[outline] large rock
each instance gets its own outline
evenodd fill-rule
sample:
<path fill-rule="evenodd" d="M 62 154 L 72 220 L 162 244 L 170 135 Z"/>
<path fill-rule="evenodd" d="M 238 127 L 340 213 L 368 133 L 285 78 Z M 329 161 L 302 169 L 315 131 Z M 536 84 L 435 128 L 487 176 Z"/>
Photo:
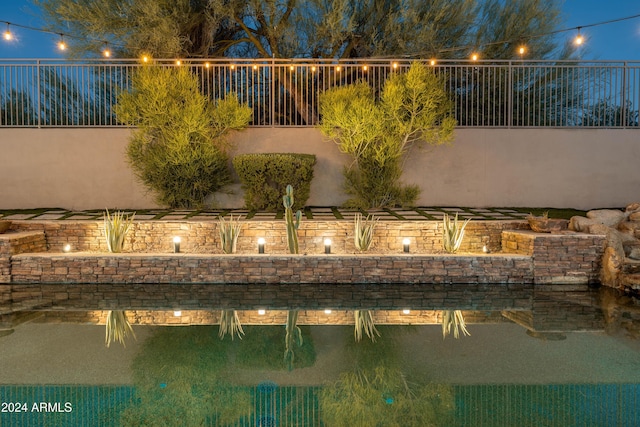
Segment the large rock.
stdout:
<path fill-rule="evenodd" d="M 634 203 L 632 203 L 626 206 L 625 211 L 626 212 L 628 213 L 633 212 L 639 212 L 640 210 L 640 203 L 638 202 Z"/>
<path fill-rule="evenodd" d="M 630 212 L 628 219 L 630 221 L 636 222 L 640 222 L 640 211 Z"/>
<path fill-rule="evenodd" d="M 607 286 L 617 288 L 620 286 L 619 281 L 620 271 L 624 261 L 624 255 L 622 259 L 612 247 L 607 247 L 604 252 L 602 266 L 602 283 Z"/>
<path fill-rule="evenodd" d="M 593 225 L 599 223 L 596 221 L 585 217 L 579 216 L 575 216 L 570 219 L 568 228 L 573 231 L 589 233 L 589 228 Z"/>
<path fill-rule="evenodd" d="M 627 256 L 628 258 L 636 260 L 640 260 L 640 247 L 633 247 Z"/>
<path fill-rule="evenodd" d="M 594 221 L 605 225 L 611 227 L 616 227 L 622 222 L 626 220 L 625 212 L 619 210 L 603 209 L 601 210 L 594 210 L 587 212 L 586 216 Z"/>
<path fill-rule="evenodd" d="M 617 229 L 621 232 L 628 235 L 632 236 L 636 239 L 640 238 L 640 221 L 624 221 L 618 225 Z"/>

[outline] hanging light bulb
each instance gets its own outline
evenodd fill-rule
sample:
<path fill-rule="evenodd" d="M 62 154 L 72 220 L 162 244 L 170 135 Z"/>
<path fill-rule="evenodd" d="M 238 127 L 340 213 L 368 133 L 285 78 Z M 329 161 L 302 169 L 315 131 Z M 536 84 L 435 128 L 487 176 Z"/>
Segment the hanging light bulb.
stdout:
<path fill-rule="evenodd" d="M 66 50 L 67 46 L 65 42 L 62 34 L 60 34 L 60 40 L 58 43 L 58 48 L 61 52 L 62 51 Z"/>
<path fill-rule="evenodd" d="M 5 40 L 9 41 L 13 39 L 13 36 L 11 32 L 9 27 L 9 23 L 7 23 L 7 27 L 5 32 L 4 32 L 3 36 Z"/>
<path fill-rule="evenodd" d="M 149 57 L 147 55 L 143 55 L 142 58 L 141 57 L 143 63 L 145 63 L 149 62 Z"/>
<path fill-rule="evenodd" d="M 109 48 L 108 47 L 107 43 L 104 43 L 104 47 L 102 51 L 102 53 L 105 58 L 107 58 L 111 57 L 111 52 Z"/>
<path fill-rule="evenodd" d="M 435 66 L 437 62 L 436 61 L 435 59 L 431 59 L 430 61 L 430 65 L 433 66 Z"/>
<path fill-rule="evenodd" d="M 518 49 L 518 54 L 521 56 L 519 57 L 523 57 L 526 52 L 526 47 L 523 45 L 521 45 Z"/>
<path fill-rule="evenodd" d="M 476 53 L 472 53 L 471 58 L 472 61 L 477 61 L 479 59 L 479 55 Z"/>
<path fill-rule="evenodd" d="M 582 36 L 580 32 L 581 28 L 579 26 L 578 29 L 578 33 L 574 40 L 574 44 L 578 46 L 582 45 L 584 41 L 584 37 Z"/>

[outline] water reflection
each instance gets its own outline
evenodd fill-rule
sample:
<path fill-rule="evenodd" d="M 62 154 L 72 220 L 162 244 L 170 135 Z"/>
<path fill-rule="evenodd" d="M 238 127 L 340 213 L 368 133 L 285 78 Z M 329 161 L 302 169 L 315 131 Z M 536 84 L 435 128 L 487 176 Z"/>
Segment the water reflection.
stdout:
<path fill-rule="evenodd" d="M 114 285 L 112 289 L 94 285 L 91 291 L 76 285 L 3 286 L 2 329 L 15 332 L 0 338 L 0 394 L 3 402 L 45 400 L 72 404 L 72 413 L 0 413 L 0 425 L 92 425 L 97 416 L 107 425 L 277 425 L 330 426 L 387 425 L 550 425 L 640 425 L 636 409 L 640 401 L 640 348 L 637 340 L 640 323 L 638 300 L 609 289 L 567 289 L 493 286 L 335 286 L 263 286 L 259 287 Z M 122 310 L 137 335 L 125 338 L 126 348 L 114 341 L 108 349 L 104 341 L 108 310 Z M 456 319 L 471 335 L 443 336 L 443 325 Z M 358 319 L 366 319 L 358 338 Z M 154 297 L 159 303 L 155 310 L 148 304 Z"/>

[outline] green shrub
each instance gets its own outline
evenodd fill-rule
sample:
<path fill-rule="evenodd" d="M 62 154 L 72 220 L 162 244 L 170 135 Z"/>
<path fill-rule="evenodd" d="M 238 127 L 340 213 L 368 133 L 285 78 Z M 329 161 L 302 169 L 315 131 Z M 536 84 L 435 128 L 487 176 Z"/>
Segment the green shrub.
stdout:
<path fill-rule="evenodd" d="M 352 197 L 346 204 L 351 207 L 375 208 L 413 205 L 419 194 L 419 188 L 414 185 L 406 185 L 401 182 L 404 162 L 410 149 L 414 146 L 424 144 L 437 145 L 447 143 L 452 140 L 456 121 L 452 115 L 452 105 L 444 83 L 434 70 L 415 61 L 406 73 L 394 73 L 386 80 L 382 92 L 378 95 L 365 81 L 332 88 L 322 93 L 319 99 L 320 114 L 322 118 L 319 128 L 326 137 L 336 143 L 340 151 L 352 157 L 353 161 L 345 170 L 345 192 Z"/>
<path fill-rule="evenodd" d="M 243 154 L 235 156 L 232 161 L 235 170 L 238 175 L 245 193 L 245 204 L 247 209 L 274 211 L 282 209 L 282 196 L 285 192 L 288 184 L 296 189 L 296 199 L 292 210 L 302 209 L 309 197 L 314 165 L 316 161 L 315 155 L 294 153 L 263 153 L 261 154 Z"/>
<path fill-rule="evenodd" d="M 185 67 L 176 67 L 143 66 L 132 75 L 132 89 L 119 95 L 115 111 L 119 121 L 130 126 L 135 126 L 127 153 L 134 172 L 143 183 L 153 191 L 159 203 L 172 208 L 182 207 L 189 208 L 202 206 L 206 197 L 215 192 L 230 181 L 225 136 L 230 130 L 242 129 L 248 125 L 252 113 L 250 108 L 240 104 L 233 94 L 214 102 L 202 94 L 198 86 L 198 79 Z"/>

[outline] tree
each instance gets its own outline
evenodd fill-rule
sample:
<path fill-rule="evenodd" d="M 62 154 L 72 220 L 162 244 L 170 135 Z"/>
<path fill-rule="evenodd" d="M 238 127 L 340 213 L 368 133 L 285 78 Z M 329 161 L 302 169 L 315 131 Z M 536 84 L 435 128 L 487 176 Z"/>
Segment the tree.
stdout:
<path fill-rule="evenodd" d="M 186 0 L 32 0 L 43 9 L 44 18 L 52 31 L 70 33 L 79 37 L 69 40 L 71 54 L 96 56 L 106 40 L 119 50 L 118 55 L 136 57 L 143 53 L 164 58 L 234 57 L 283 58 L 301 57 L 346 59 L 350 58 L 400 56 L 416 58 L 467 58 L 473 49 L 482 49 L 484 59 L 517 59 L 516 44 L 528 43 L 528 58 L 540 59 L 559 55 L 552 32 L 559 26 L 559 14 L 555 0 L 434 0 L 430 1 L 414 0 L 230 0 L 226 1 Z M 285 68 L 282 73 L 272 76 L 278 88 L 282 87 L 292 100 L 282 104 L 291 105 L 307 124 L 316 124 L 318 114 L 303 94 L 313 87 L 314 76 L 306 74 L 292 74 Z"/>
<path fill-rule="evenodd" d="M 132 76 L 132 91 L 120 93 L 115 110 L 118 120 L 128 125 L 138 127 L 133 132 L 127 153 L 134 171 L 143 183 L 156 193 L 158 202 L 173 208 L 180 207 L 192 208 L 202 206 L 207 196 L 218 190 L 230 180 L 224 137 L 230 131 L 246 128 L 251 116 L 251 111 L 248 107 L 240 105 L 233 94 L 214 103 L 200 93 L 197 80 L 185 67 L 163 67 L 143 66 Z"/>
<path fill-rule="evenodd" d="M 408 150 L 419 142 L 437 145 L 450 142 L 456 122 L 452 115 L 452 106 L 441 80 L 433 71 L 419 62 L 414 62 L 406 73 L 395 73 L 386 82 L 379 100 L 376 99 L 370 87 L 365 83 L 343 86 L 325 92 L 320 99 L 321 122 L 320 129 L 323 134 L 338 144 L 339 149 L 353 158 L 353 163 L 345 169 L 345 191 L 353 197 L 347 204 L 357 207 L 373 208 L 411 205 L 418 196 L 417 186 L 405 186 L 400 183 L 403 160 Z"/>

